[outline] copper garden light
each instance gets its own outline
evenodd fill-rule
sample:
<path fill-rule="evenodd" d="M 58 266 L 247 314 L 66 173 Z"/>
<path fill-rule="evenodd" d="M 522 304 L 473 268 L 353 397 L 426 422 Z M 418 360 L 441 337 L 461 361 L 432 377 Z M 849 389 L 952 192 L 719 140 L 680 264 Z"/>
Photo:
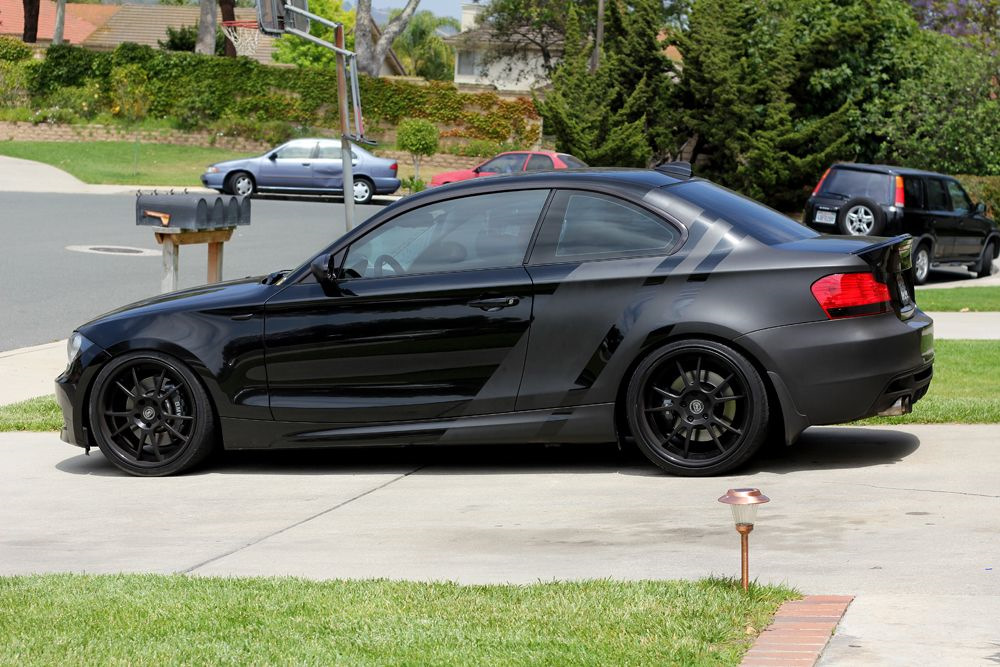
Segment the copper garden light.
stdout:
<path fill-rule="evenodd" d="M 744 592 L 748 590 L 749 580 L 748 557 L 748 537 L 753 528 L 758 505 L 769 502 L 769 498 L 763 495 L 758 489 L 748 488 L 739 488 L 737 489 L 729 489 L 725 495 L 719 498 L 719 502 L 727 504 L 731 506 L 736 529 L 741 537 L 741 556 L 742 585 Z"/>

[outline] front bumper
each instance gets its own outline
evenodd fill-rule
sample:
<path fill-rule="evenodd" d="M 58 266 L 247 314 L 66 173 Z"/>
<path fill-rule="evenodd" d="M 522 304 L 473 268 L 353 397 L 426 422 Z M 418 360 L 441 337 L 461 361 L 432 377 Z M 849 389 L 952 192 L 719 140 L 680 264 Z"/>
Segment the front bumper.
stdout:
<path fill-rule="evenodd" d="M 111 359 L 110 355 L 97 345 L 91 344 L 55 379 L 55 398 L 63 414 L 63 425 L 60 431 L 60 437 L 65 442 L 82 447 L 90 447 L 94 445 L 89 436 L 87 411 L 89 387 L 101 366 Z"/>
<path fill-rule="evenodd" d="M 809 425 L 838 424 L 873 416 L 887 409 L 901 399 L 912 404 L 925 396 L 931 382 L 934 356 L 933 321 L 918 309 L 911 319 L 902 322 L 894 314 L 807 323 L 766 329 L 741 336 L 736 342 L 745 347 L 765 366 L 779 399 L 786 425 L 786 438 L 791 439 Z"/>
<path fill-rule="evenodd" d="M 215 189 L 220 191 L 224 189 L 225 176 L 226 175 L 220 172 L 214 173 L 209 173 L 207 172 L 202 174 L 201 181 L 204 187 Z"/>

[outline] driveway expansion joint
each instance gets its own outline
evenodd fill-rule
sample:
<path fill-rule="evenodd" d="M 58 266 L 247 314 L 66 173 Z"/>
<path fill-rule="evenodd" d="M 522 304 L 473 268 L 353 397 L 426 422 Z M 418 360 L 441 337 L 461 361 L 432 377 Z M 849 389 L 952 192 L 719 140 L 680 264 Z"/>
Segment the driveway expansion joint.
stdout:
<path fill-rule="evenodd" d="M 852 600 L 853 596 L 814 595 L 782 604 L 771 623 L 757 638 L 741 662 L 741 667 L 754 667 L 763 666 L 782 667 L 799 666 L 812 667 L 817 662 Z"/>
<path fill-rule="evenodd" d="M 252 540 L 242 545 L 202 561 L 185 569 L 177 571 L 178 574 L 189 574 L 200 568 L 237 553 L 313 520 L 337 510 L 362 498 L 387 487 L 427 467 L 426 465 L 420 465 L 412 470 L 397 476 L 383 483 L 356 495 L 335 505 L 274 531 Z"/>

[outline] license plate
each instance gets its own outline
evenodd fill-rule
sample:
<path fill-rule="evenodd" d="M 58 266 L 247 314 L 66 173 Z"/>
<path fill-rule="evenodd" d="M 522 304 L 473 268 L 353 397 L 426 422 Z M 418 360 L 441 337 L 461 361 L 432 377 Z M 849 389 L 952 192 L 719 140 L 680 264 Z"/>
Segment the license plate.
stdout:
<path fill-rule="evenodd" d="M 902 306 L 905 307 L 912 305 L 913 301 L 910 293 L 901 275 L 897 275 L 897 282 Z"/>
<path fill-rule="evenodd" d="M 832 211 L 826 211 L 820 210 L 815 212 L 814 220 L 816 223 L 829 224 L 836 224 L 836 213 Z"/>

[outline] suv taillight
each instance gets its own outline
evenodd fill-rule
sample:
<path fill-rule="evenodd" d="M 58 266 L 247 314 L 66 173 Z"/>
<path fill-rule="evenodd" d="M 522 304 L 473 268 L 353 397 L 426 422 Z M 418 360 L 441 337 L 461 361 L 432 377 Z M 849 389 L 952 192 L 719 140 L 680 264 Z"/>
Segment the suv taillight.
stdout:
<path fill-rule="evenodd" d="M 897 175 L 895 178 L 895 190 L 894 205 L 900 208 L 904 207 L 905 199 L 904 182 L 903 177 Z"/>
<path fill-rule="evenodd" d="M 819 192 L 823 183 L 830 171 L 829 167 L 823 174 L 821 178 L 815 187 L 812 193 L 813 196 L 816 196 Z"/>
<path fill-rule="evenodd" d="M 836 319 L 886 313 L 890 310 L 890 294 L 887 286 L 877 281 L 872 273 L 850 273 L 828 275 L 816 281 L 811 288 L 812 293 L 829 318 Z"/>

